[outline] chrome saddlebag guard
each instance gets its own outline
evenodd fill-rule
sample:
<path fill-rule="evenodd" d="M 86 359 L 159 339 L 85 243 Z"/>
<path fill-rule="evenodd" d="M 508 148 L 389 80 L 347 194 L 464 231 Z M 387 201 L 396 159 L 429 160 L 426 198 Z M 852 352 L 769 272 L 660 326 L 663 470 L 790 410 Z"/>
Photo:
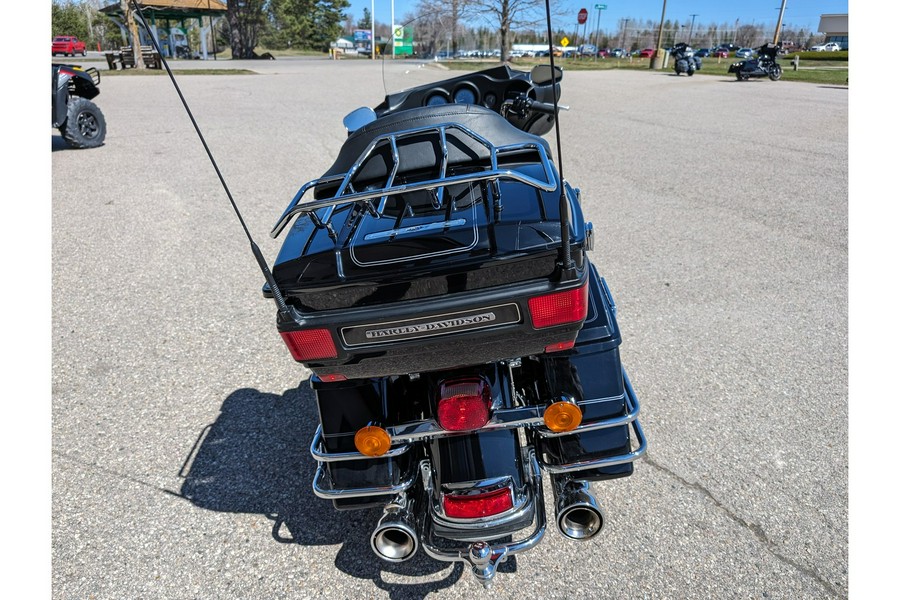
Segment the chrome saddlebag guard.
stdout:
<path fill-rule="evenodd" d="M 557 433 L 543 427 L 538 430 L 537 453 L 543 469 L 554 475 L 566 475 L 581 481 L 597 481 L 628 476 L 633 473 L 633 462 L 646 452 L 646 441 L 637 417 L 639 410 L 638 400 L 620 360 L 619 349 L 621 337 L 616 320 L 616 308 L 606 283 L 591 264 L 590 271 L 590 302 L 588 316 L 572 351 L 564 353 L 545 355 L 548 394 L 560 395 L 578 403 L 583 412 L 582 422 L 573 432 Z M 638 447 L 632 450 L 632 431 Z"/>

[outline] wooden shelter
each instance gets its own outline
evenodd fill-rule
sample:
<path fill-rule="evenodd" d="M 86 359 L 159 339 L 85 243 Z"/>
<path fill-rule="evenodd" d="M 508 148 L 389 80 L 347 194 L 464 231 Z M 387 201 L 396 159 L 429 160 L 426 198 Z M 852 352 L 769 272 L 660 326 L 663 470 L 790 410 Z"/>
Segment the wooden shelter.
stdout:
<path fill-rule="evenodd" d="M 227 7 L 225 0 L 137 0 L 142 12 L 153 35 L 160 44 L 164 55 L 170 57 L 195 57 L 195 52 L 189 49 L 190 56 L 184 56 L 186 40 L 181 40 L 190 28 L 191 21 L 196 20 L 200 30 L 200 50 L 196 54 L 197 58 L 208 59 L 207 37 L 216 21 L 226 15 Z M 120 1 L 115 2 L 99 10 L 109 16 L 121 29 L 124 43 L 129 43 Z M 147 32 L 141 29 L 141 45 L 150 44 Z M 175 34 L 173 28 L 178 28 L 181 33 Z M 208 19 L 204 27 L 204 17 Z M 213 48 L 213 54 L 217 53 L 217 49 Z"/>

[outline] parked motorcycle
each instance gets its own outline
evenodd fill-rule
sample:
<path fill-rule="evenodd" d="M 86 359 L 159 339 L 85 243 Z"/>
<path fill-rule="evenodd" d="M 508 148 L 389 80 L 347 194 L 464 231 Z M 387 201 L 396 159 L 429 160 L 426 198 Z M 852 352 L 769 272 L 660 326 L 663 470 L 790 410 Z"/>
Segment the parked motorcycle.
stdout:
<path fill-rule="evenodd" d="M 672 51 L 672 56 L 675 62 L 674 69 L 676 74 L 686 73 L 688 76 L 692 76 L 694 72 L 700 70 L 702 65 L 701 57 L 695 56 L 694 50 L 687 44 L 683 42 L 674 45 Z"/>
<path fill-rule="evenodd" d="M 595 235 L 581 208 L 581 192 L 562 177 L 544 135 L 556 125 L 562 70 L 546 64 L 524 73 L 504 65 L 387 95 L 376 108 L 361 107 L 343 119 L 348 135 L 329 170 L 301 187 L 271 230 L 273 238 L 287 232 L 272 270 L 244 227 L 266 281 L 261 292 L 277 306 L 276 326 L 294 360 L 309 369 L 320 421 L 309 446 L 317 467 L 312 483 L 314 493 L 340 510 L 375 508 L 383 512 L 368 539 L 376 556 L 392 564 L 407 561 L 421 551 L 439 561 L 465 563 L 487 588 L 503 562 L 536 546 L 545 535 L 548 519 L 543 480 L 549 477 L 556 528 L 569 540 L 593 540 L 606 525 L 606 512 L 590 486 L 633 474 L 633 462 L 644 454 L 648 444 L 638 420 L 639 402 L 621 362 L 617 309 L 608 285 L 589 257 Z"/>
<path fill-rule="evenodd" d="M 488 585 L 501 562 L 538 544 L 547 527 L 542 477 L 550 476 L 556 525 L 565 538 L 582 541 L 594 538 L 606 524 L 606 515 L 589 484 L 630 475 L 647 445 L 638 420 L 638 400 L 621 363 L 615 304 L 606 282 L 589 259 L 594 230 L 581 211 L 580 192 L 561 179 L 543 135 L 552 129 L 562 71 L 542 64 L 528 73 L 501 66 L 388 95 L 378 107 L 358 109 L 344 120 L 350 133 L 331 169 L 301 187 L 273 228 L 272 237 L 288 232 L 271 273 L 282 297 L 277 327 L 295 360 L 310 369 L 321 421 L 310 447 L 318 466 L 313 483 L 315 495 L 332 501 L 336 509 L 384 508 L 370 539 L 374 554 L 390 563 L 408 560 L 420 549 L 436 560 L 467 562 L 478 579 Z M 267 283 L 264 294 L 276 297 Z"/>
<path fill-rule="evenodd" d="M 729 68 L 729 73 L 734 73 L 738 81 L 745 81 L 751 78 L 768 77 L 775 82 L 780 79 L 782 75 L 782 68 L 776 59 L 781 47 L 779 44 L 768 43 L 757 49 L 757 58 L 733 63 Z"/>

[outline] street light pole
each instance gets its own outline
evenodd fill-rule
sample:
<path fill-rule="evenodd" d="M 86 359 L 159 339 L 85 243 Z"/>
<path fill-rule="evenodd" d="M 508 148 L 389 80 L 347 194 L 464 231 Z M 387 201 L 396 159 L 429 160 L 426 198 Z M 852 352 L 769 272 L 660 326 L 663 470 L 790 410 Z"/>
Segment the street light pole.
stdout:
<path fill-rule="evenodd" d="M 698 14 L 691 14 L 690 16 L 692 17 L 690 29 L 687 43 L 690 47 L 690 45 L 692 38 L 692 34 L 694 26 L 694 22 L 697 15 Z"/>
<path fill-rule="evenodd" d="M 624 26 L 622 34 L 622 39 L 621 46 L 624 52 L 625 48 L 625 42 L 627 30 L 627 25 L 630 20 L 631 19 L 627 18 L 624 21 Z"/>

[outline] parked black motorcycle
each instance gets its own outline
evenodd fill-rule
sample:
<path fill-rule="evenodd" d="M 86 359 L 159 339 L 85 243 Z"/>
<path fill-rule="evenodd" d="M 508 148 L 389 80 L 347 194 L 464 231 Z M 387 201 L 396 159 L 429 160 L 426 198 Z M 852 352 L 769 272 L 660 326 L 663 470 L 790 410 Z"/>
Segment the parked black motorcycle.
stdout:
<path fill-rule="evenodd" d="M 757 49 L 757 58 L 733 63 L 729 68 L 729 73 L 734 73 L 738 81 L 745 81 L 751 78 L 768 77 L 775 82 L 780 79 L 782 75 L 782 67 L 777 62 L 776 58 L 781 49 L 781 46 L 773 43 L 768 43 Z"/>
<path fill-rule="evenodd" d="M 692 76 L 694 72 L 700 70 L 702 65 L 702 61 L 700 57 L 695 56 L 694 50 L 687 44 L 682 42 L 675 45 L 672 50 L 672 57 L 675 61 L 674 68 L 676 74 L 686 73 L 688 76 Z"/>
<path fill-rule="evenodd" d="M 589 259 L 594 231 L 581 212 L 579 191 L 560 178 L 543 135 L 555 125 L 553 98 L 563 71 L 542 65 L 527 74 L 502 66 L 389 95 L 376 109 L 361 108 L 344 119 L 350 133 L 334 164 L 322 177 L 303 185 L 275 225 L 273 237 L 292 224 L 271 273 L 281 299 L 267 283 L 263 292 L 279 301 L 278 329 L 296 361 L 310 368 L 321 422 L 310 447 L 318 466 L 313 483 L 315 495 L 332 501 L 337 509 L 383 507 L 383 516 L 371 535 L 371 549 L 386 562 L 406 561 L 421 548 L 436 560 L 465 562 L 487 586 L 501 562 L 538 544 L 546 529 L 542 475 L 551 477 L 557 528 L 570 540 L 593 539 L 605 525 L 605 512 L 590 490 L 590 483 L 628 476 L 647 445 L 637 419 L 638 400 L 620 362 L 616 308 L 606 282 Z"/>
<path fill-rule="evenodd" d="M 276 302 L 276 326 L 293 358 L 310 370 L 320 421 L 309 448 L 317 464 L 312 491 L 341 510 L 379 508 L 383 514 L 369 537 L 372 551 L 385 562 L 403 562 L 422 550 L 435 560 L 466 563 L 486 587 L 500 564 L 540 543 L 548 526 L 542 477 L 550 477 L 556 526 L 567 539 L 592 540 L 607 523 L 604 509 L 591 491 L 591 484 L 628 476 L 648 445 L 638 419 L 639 402 L 619 357 L 621 338 L 613 295 L 590 258 L 594 230 L 582 213 L 579 191 L 562 178 L 543 137 L 556 123 L 562 70 L 545 64 L 523 73 L 504 65 L 387 95 L 378 107 L 357 109 L 343 120 L 349 134 L 329 171 L 301 187 L 274 226 L 272 236 L 287 232 L 272 271 L 244 227 L 266 281 L 262 293 Z"/>

